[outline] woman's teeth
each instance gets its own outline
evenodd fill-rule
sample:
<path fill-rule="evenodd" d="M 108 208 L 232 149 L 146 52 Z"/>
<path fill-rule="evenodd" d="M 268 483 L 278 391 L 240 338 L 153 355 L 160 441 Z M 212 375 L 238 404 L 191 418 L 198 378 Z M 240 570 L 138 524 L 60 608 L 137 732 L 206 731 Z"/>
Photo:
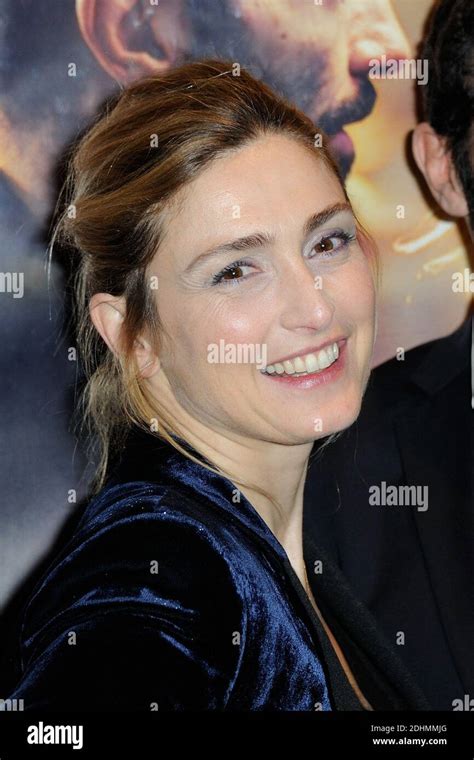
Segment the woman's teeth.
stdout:
<path fill-rule="evenodd" d="M 314 373 L 325 369 L 335 362 L 339 355 L 339 348 L 337 343 L 332 344 L 315 353 L 311 353 L 300 356 L 293 359 L 267 366 L 262 372 L 269 374 L 288 375 L 301 376 Z"/>

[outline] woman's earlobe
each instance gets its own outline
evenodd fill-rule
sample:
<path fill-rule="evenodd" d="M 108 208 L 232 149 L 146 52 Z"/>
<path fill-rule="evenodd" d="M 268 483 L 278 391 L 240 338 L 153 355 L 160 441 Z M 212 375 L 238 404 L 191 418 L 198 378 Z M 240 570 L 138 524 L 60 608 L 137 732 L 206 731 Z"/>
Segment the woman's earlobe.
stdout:
<path fill-rule="evenodd" d="M 145 338 L 139 337 L 134 340 L 134 352 L 140 377 L 144 378 L 148 378 L 157 372 L 160 366 L 159 358 L 155 354 L 151 345 Z"/>
<path fill-rule="evenodd" d="M 153 376 L 160 368 L 160 363 L 158 357 L 153 357 L 143 364 L 139 364 L 139 368 L 140 378 L 147 379 Z"/>

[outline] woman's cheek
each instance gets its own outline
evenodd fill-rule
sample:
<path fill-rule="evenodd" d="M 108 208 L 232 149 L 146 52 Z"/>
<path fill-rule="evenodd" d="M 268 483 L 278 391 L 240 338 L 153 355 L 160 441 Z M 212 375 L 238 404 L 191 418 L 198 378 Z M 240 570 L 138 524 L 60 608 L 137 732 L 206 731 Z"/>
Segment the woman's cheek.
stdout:
<path fill-rule="evenodd" d="M 246 298 L 244 292 L 240 298 L 235 294 L 230 294 L 226 300 L 220 298 L 218 303 L 207 312 L 207 322 L 211 329 L 207 331 L 208 342 L 217 342 L 222 339 L 229 343 L 239 343 L 258 342 L 260 336 L 265 334 L 264 325 L 266 321 L 264 317 L 264 309 L 260 308 L 260 302 L 255 299 Z M 246 285 L 238 285 L 234 288 L 244 288 Z"/>
<path fill-rule="evenodd" d="M 364 322 L 369 319 L 373 319 L 373 313 L 375 305 L 375 289 L 369 264 L 365 258 L 363 259 L 356 259 L 346 270 L 340 281 L 341 291 L 340 289 L 341 301 L 346 311 L 349 312 L 355 322 L 362 320 Z"/>

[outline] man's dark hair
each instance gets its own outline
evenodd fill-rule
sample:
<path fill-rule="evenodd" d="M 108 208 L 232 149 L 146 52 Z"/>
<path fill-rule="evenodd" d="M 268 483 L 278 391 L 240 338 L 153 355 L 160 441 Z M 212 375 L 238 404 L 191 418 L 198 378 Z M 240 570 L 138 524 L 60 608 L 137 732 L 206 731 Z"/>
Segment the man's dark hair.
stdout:
<path fill-rule="evenodd" d="M 433 10 L 429 20 L 426 38 L 422 50 L 422 57 L 429 61 L 429 76 L 427 85 L 423 90 L 424 117 L 438 134 L 447 138 L 447 147 L 451 152 L 456 171 L 463 188 L 469 207 L 471 224 L 474 229 L 474 122 L 473 118 L 474 88 L 474 5 L 473 0 L 439 0 Z"/>

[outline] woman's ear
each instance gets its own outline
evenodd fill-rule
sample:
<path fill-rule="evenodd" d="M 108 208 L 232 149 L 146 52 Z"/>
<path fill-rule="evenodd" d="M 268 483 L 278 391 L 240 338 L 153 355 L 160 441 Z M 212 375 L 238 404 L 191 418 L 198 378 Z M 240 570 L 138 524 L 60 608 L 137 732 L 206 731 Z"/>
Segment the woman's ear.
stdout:
<path fill-rule="evenodd" d="M 144 337 L 140 337 L 134 340 L 135 350 L 135 355 L 140 375 L 143 378 L 149 378 L 155 374 L 160 368 L 160 364 L 159 359 L 156 355 L 150 343 Z"/>
<path fill-rule="evenodd" d="M 118 357 L 122 352 L 122 331 L 126 310 L 126 302 L 123 296 L 115 297 L 105 293 L 96 293 L 91 298 L 89 304 L 89 313 L 94 326 L 112 352 Z M 149 341 L 142 336 L 134 340 L 135 357 L 141 377 L 149 377 L 159 369 L 159 361 Z"/>
<path fill-rule="evenodd" d="M 106 293 L 96 293 L 91 298 L 89 304 L 89 313 L 94 326 L 110 349 L 117 357 L 121 352 L 121 347 L 120 343 L 122 334 L 122 325 L 125 317 L 126 309 L 125 298 L 112 296 Z"/>
<path fill-rule="evenodd" d="M 427 122 L 422 122 L 415 127 L 412 137 L 412 148 L 414 157 L 418 167 L 423 174 L 433 196 L 444 211 L 449 215 L 455 217 L 467 217 L 469 212 L 465 196 L 454 166 L 451 153 L 447 148 L 446 139 L 438 134 Z"/>
<path fill-rule="evenodd" d="M 169 3 L 151 4 L 147 7 L 139 0 L 76 0 L 76 14 L 82 37 L 104 70 L 113 78 L 122 83 L 127 84 L 142 76 L 159 73 L 167 70 L 176 61 L 178 48 L 185 50 L 188 43 L 185 20 L 182 16 L 182 0 L 173 0 Z"/>

